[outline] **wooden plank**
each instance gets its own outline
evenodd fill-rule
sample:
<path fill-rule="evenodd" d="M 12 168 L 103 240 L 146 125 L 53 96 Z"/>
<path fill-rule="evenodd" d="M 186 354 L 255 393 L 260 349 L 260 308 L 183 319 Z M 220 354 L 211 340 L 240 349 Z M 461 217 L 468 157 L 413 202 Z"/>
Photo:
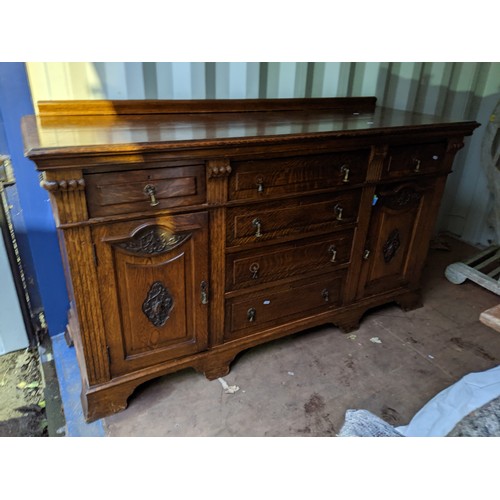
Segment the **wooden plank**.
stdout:
<path fill-rule="evenodd" d="M 500 251 L 499 253 L 498 251 L 493 255 L 487 259 L 476 265 L 472 266 L 473 267 L 477 270 L 480 270 L 484 268 L 490 264 L 498 260 Z"/>
<path fill-rule="evenodd" d="M 464 261 L 464 265 L 465 264 L 471 267 L 474 267 L 474 264 L 484 257 L 489 255 L 492 253 L 496 252 L 500 247 L 496 246 L 492 247 L 490 247 L 485 250 Z"/>
<path fill-rule="evenodd" d="M 500 332 L 500 304 L 481 313 L 479 318 L 482 323 L 491 328 L 499 332 Z"/>
<path fill-rule="evenodd" d="M 142 114 L 201 113 L 223 113 L 253 111 L 282 111 L 305 110 L 324 110 L 370 112 L 374 110 L 377 97 L 360 97 L 358 98 L 308 98 L 298 99 L 294 98 L 268 99 L 214 99 L 174 100 L 105 100 L 39 101 L 38 106 L 40 116 L 78 116 L 101 115 Z"/>
<path fill-rule="evenodd" d="M 493 277 L 494 279 L 495 275 L 500 274 L 500 266 L 496 268 L 492 271 L 488 273 L 488 276 Z"/>

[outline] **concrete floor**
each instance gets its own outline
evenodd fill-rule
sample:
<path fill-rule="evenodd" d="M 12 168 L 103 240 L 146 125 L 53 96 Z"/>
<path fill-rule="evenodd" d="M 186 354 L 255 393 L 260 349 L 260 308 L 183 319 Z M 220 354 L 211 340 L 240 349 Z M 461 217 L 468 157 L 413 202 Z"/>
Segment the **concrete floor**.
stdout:
<path fill-rule="evenodd" d="M 391 305 L 366 313 L 359 330 L 347 335 L 332 327 L 317 328 L 254 348 L 240 354 L 232 365 L 231 372 L 223 379 L 230 385 L 237 385 L 241 389 L 233 394 L 225 394 L 220 381 L 209 381 L 193 370 L 187 370 L 151 381 L 138 388 L 130 399 L 128 409 L 100 421 L 106 436 L 334 436 L 343 424 L 345 411 L 350 408 L 366 408 L 395 426 L 407 424 L 418 410 L 436 394 L 470 372 L 482 371 L 497 366 L 500 359 L 500 334 L 479 322 L 479 313 L 500 303 L 500 297 L 468 281 L 461 285 L 453 285 L 444 278 L 444 269 L 450 263 L 463 260 L 478 250 L 454 240 L 448 240 L 452 245 L 452 251 L 430 250 L 422 282 L 424 308 L 406 313 Z M 377 336 L 381 343 L 370 341 Z"/>

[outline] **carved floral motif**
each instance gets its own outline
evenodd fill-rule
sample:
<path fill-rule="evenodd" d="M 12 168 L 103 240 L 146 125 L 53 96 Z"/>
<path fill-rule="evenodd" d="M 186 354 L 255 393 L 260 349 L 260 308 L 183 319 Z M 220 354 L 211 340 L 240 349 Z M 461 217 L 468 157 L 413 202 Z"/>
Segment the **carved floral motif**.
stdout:
<path fill-rule="evenodd" d="M 387 196 L 383 196 L 383 204 L 389 208 L 394 209 L 401 209 L 418 203 L 423 194 L 410 187 L 406 187 L 393 194 Z"/>
<path fill-rule="evenodd" d="M 385 263 L 389 263 L 394 257 L 401 244 L 399 231 L 400 230 L 396 229 L 392 231 L 383 247 L 383 256 Z"/>
<path fill-rule="evenodd" d="M 165 286 L 161 282 L 157 281 L 151 285 L 146 298 L 142 306 L 142 310 L 148 319 L 154 326 L 159 327 L 163 326 L 168 319 L 174 303 L 173 298 Z"/>
<path fill-rule="evenodd" d="M 152 255 L 167 252 L 181 244 L 191 236 L 191 233 L 173 234 L 163 228 L 155 226 L 138 231 L 131 239 L 116 244 L 121 248 L 132 253 Z"/>

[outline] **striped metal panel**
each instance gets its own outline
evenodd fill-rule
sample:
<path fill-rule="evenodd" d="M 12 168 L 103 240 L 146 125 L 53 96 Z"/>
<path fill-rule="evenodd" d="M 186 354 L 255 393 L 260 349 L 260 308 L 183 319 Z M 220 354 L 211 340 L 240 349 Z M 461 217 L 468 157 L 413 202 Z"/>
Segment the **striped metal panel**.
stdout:
<path fill-rule="evenodd" d="M 393 108 L 445 116 L 457 119 L 474 119 L 483 124 L 487 122 L 500 94 L 500 63 L 480 62 L 99 62 L 45 63 L 27 63 L 33 100 L 74 99 L 184 99 L 321 97 L 376 96 L 380 105 Z M 486 245 L 494 238 L 494 231 L 489 227 L 488 214 L 491 209 L 491 202 L 485 176 L 480 166 L 480 152 L 485 128 L 481 126 L 458 154 L 453 174 L 449 177 L 439 218 L 437 229 L 449 232 L 473 244 Z"/>
<path fill-rule="evenodd" d="M 220 62 L 196 63 L 183 62 L 163 63 L 143 62 L 57 63 L 38 63 L 27 63 L 34 101 L 57 99 L 174 99 L 316 97 L 359 96 L 377 95 L 380 105 L 434 114 L 469 118 L 474 117 L 481 94 L 492 66 L 500 63 L 423 62 L 382 63 L 370 62 L 281 62 L 260 63 Z"/>

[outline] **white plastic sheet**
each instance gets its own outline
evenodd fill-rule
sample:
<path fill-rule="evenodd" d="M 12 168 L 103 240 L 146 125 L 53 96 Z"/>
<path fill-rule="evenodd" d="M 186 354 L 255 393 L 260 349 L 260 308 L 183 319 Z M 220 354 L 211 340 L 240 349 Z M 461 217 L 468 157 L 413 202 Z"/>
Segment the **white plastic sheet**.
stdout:
<path fill-rule="evenodd" d="M 407 426 L 401 426 L 396 429 L 405 436 L 412 437 L 433 437 L 446 436 L 460 420 L 472 411 L 482 406 L 500 395 L 500 365 L 496 367 L 483 372 L 470 373 L 451 386 L 439 393 L 427 403 L 413 418 Z"/>

